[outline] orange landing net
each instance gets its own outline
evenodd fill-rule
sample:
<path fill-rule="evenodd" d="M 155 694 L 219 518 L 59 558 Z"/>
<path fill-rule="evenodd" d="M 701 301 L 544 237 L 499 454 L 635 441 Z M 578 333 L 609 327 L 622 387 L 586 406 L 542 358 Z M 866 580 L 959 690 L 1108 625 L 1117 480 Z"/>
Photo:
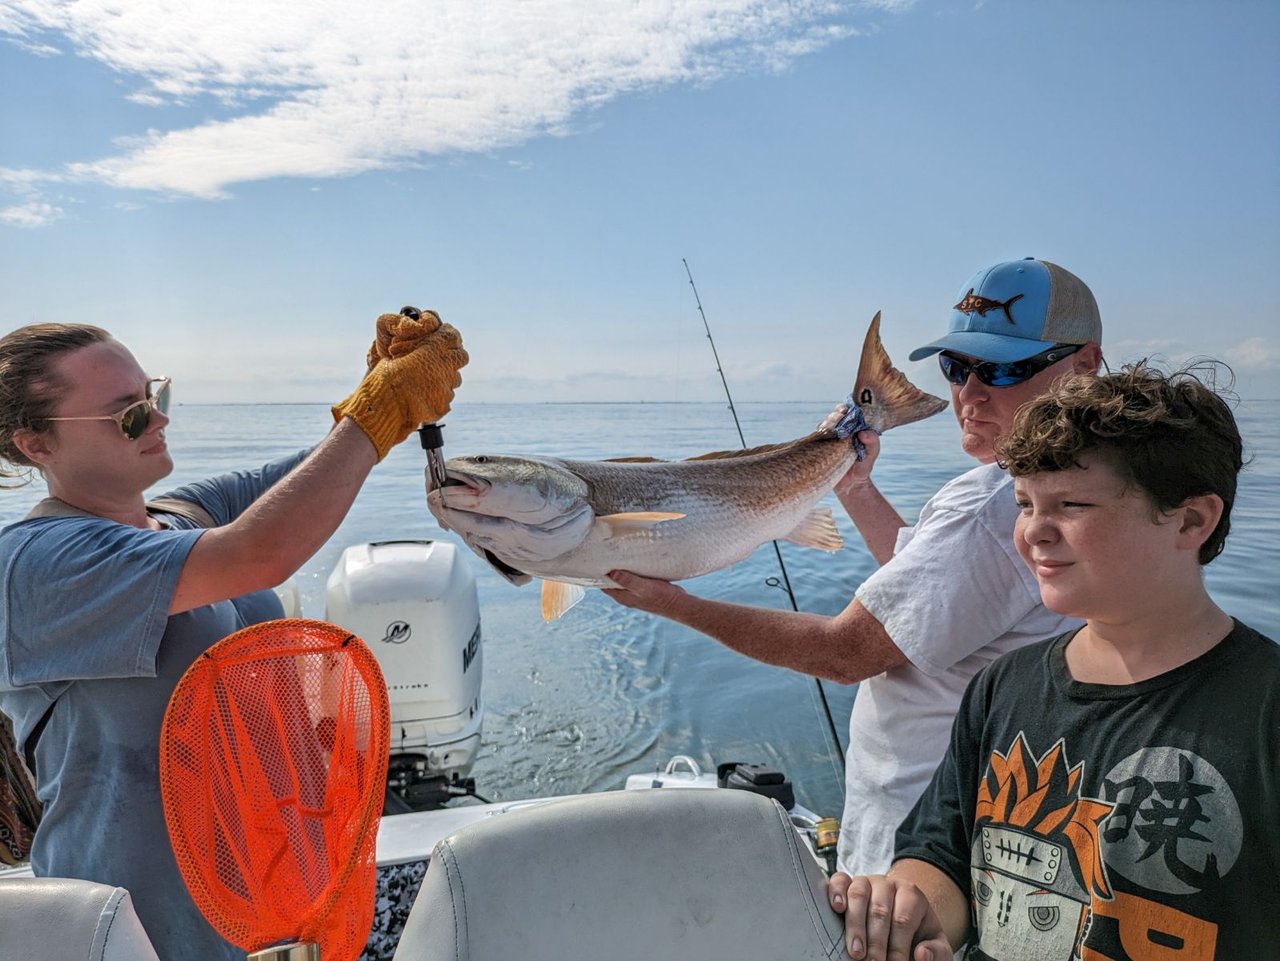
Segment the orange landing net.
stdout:
<path fill-rule="evenodd" d="M 324 961 L 354 961 L 363 950 L 372 924 L 376 881 L 375 841 L 385 793 L 390 723 L 386 686 L 374 657 L 361 639 L 329 623 L 289 618 L 253 625 L 219 641 L 189 667 L 172 694 L 162 726 L 160 760 L 161 791 L 169 834 L 180 871 L 196 905 L 221 936 L 250 952 L 289 940 L 319 943 Z"/>

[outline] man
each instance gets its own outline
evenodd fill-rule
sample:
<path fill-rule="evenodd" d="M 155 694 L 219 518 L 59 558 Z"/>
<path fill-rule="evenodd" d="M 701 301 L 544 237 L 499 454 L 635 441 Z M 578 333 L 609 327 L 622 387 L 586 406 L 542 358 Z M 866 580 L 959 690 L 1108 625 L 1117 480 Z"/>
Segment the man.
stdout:
<path fill-rule="evenodd" d="M 1046 608 L 1086 620 L 1079 630 L 1012 652 L 978 674 L 964 696 L 944 760 L 897 835 L 897 858 L 887 876 L 832 877 L 830 901 L 845 913 L 847 953 L 855 959 L 939 961 L 966 942 L 968 959 L 1032 961 L 1073 958 L 1213 959 L 1275 957 L 1276 913 L 1264 907 L 1280 870 L 1280 833 L 1274 817 L 1280 799 L 1280 647 L 1220 609 L 1207 591 L 1202 570 L 1222 550 L 1229 528 L 1244 445 L 1227 403 L 1190 370 L 1167 375 L 1141 362 L 1112 375 L 1070 378 L 1020 412 L 999 453 L 1017 482 L 1016 548 L 1037 578 Z"/>
<path fill-rule="evenodd" d="M 911 353 L 913 361 L 936 353 L 949 383 L 964 450 L 983 465 L 949 482 L 926 504 L 917 523 L 909 527 L 873 484 L 869 476 L 880 443 L 873 431 L 859 434 L 868 452 L 835 487 L 837 494 L 881 568 L 860 586 L 847 609 L 832 617 L 717 602 L 694 597 L 675 585 L 619 571 L 609 574 L 621 589 L 605 591 L 621 604 L 662 615 L 695 629 L 752 658 L 843 683 L 861 682 L 851 717 L 839 859 L 841 869 L 854 874 L 883 874 L 891 862 L 895 829 L 920 796 L 945 750 L 950 726 L 969 678 L 1002 653 L 1061 633 L 1074 623 L 1043 608 L 1035 579 L 1018 558 L 1011 539 L 1017 511 L 1009 476 L 996 464 L 995 441 L 1009 430 L 1015 411 L 1065 374 L 1096 371 L 1101 361 L 1101 322 L 1094 296 L 1079 278 L 1050 262 L 1030 259 L 1000 263 L 979 272 L 961 289 L 945 336 Z"/>

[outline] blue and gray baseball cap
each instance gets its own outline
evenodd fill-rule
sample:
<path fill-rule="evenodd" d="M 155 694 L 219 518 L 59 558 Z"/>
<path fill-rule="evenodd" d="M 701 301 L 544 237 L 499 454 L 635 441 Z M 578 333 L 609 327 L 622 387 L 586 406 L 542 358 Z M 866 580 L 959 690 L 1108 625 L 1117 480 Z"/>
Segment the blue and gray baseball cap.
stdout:
<path fill-rule="evenodd" d="M 945 349 L 983 360 L 1002 362 L 1023 360 L 1059 344 L 1081 344 L 1101 341 L 1101 321 L 1095 298 L 1083 281 L 1058 265 L 1032 258 L 1003 262 L 979 271 L 961 290 L 951 312 L 948 334 L 911 352 L 910 359 L 916 361 Z"/>

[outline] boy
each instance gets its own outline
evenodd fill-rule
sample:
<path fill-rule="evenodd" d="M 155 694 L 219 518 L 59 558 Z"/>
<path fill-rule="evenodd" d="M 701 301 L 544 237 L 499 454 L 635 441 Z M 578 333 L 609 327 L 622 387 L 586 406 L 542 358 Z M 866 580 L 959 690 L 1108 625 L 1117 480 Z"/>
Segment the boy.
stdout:
<path fill-rule="evenodd" d="M 1273 908 L 1280 858 L 1280 647 L 1218 609 L 1205 589 L 1200 569 L 1222 550 L 1243 455 L 1240 434 L 1224 401 L 1187 371 L 1168 376 L 1141 363 L 1114 375 L 1070 377 L 1021 410 L 998 453 L 1014 478 L 1020 513 L 1014 532 L 1017 550 L 1036 577 L 1047 609 L 1087 621 L 1080 630 L 1006 654 L 974 678 L 965 695 L 946 755 L 922 798 L 897 832 L 895 862 L 887 876 L 832 878 L 831 905 L 846 912 L 846 945 L 852 958 L 950 959 L 952 946 L 969 944 L 967 959 L 1230 959 L 1274 955 L 1280 922 Z"/>

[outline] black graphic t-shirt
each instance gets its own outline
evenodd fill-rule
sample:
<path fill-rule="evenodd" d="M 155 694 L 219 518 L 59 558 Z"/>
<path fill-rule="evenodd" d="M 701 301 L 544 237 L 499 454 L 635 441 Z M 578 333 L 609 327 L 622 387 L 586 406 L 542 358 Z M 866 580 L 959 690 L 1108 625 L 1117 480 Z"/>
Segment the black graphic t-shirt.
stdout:
<path fill-rule="evenodd" d="M 1280 958 L 1280 646 L 1237 621 L 1228 637 L 1196 660 L 1145 682 L 1119 686 L 1080 683 L 1071 678 L 1064 657 L 1069 635 L 1023 648 L 996 661 L 971 681 L 953 729 L 951 745 L 931 784 L 897 833 L 896 857 L 921 859 L 944 871 L 969 895 L 975 934 L 967 958 L 1021 961 L 1080 958 L 1092 961 L 1195 961 Z"/>

